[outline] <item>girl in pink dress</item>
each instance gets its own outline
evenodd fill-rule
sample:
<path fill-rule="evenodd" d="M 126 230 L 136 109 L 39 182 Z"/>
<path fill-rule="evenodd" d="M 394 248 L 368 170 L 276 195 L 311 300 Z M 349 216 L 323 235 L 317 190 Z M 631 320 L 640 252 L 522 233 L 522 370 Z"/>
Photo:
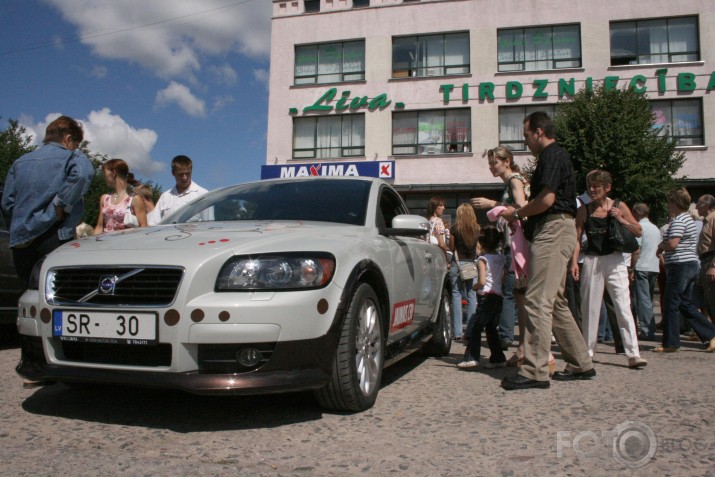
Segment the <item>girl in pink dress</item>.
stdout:
<path fill-rule="evenodd" d="M 129 194 L 127 190 L 128 184 L 134 186 L 140 185 L 129 172 L 127 163 L 121 159 L 112 159 L 101 165 L 106 184 L 115 192 L 102 195 L 100 199 L 100 211 L 94 235 L 126 229 L 125 216 L 130 209 L 136 218 L 139 227 L 147 227 L 146 211 L 143 199 L 139 196 Z"/>

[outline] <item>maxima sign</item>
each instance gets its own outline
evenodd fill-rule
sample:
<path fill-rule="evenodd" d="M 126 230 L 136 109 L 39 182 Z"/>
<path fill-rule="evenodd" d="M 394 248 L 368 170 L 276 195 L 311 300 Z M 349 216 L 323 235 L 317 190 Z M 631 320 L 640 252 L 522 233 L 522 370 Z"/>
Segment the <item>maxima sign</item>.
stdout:
<path fill-rule="evenodd" d="M 394 161 L 370 161 L 368 162 L 333 162 L 302 164 L 293 164 L 271 165 L 262 166 L 261 171 L 261 179 L 309 177 L 313 176 L 317 177 L 321 176 L 325 177 L 330 176 L 359 176 L 374 177 L 388 180 L 394 178 Z"/>

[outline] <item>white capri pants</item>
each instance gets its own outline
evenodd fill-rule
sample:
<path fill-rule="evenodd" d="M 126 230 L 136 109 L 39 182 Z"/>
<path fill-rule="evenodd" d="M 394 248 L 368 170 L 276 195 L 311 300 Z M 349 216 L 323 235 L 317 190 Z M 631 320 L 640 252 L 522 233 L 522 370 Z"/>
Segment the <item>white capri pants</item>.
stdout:
<path fill-rule="evenodd" d="M 618 324 L 624 347 L 625 353 L 628 358 L 639 356 L 639 350 L 636 325 L 632 315 L 627 265 L 623 254 L 618 251 L 608 255 L 585 255 L 581 276 L 581 300 L 582 330 L 589 354 L 593 356 L 597 341 L 600 315 L 605 286 L 614 304 Z"/>

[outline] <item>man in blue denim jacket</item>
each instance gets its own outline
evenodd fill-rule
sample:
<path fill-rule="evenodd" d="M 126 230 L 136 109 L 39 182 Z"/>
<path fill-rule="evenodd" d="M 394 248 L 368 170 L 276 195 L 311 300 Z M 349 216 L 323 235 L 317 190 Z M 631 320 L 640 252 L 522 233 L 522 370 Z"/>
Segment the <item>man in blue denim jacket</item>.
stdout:
<path fill-rule="evenodd" d="M 53 250 L 74 237 L 75 227 L 81 222 L 83 214 L 83 196 L 88 191 L 95 173 L 92 163 L 78 148 L 83 138 L 83 130 L 78 122 L 68 116 L 61 116 L 48 125 L 42 146 L 16 160 L 11 167 L 7 176 L 1 204 L 3 212 L 11 217 L 10 230 L 10 244 L 13 254 L 13 260 L 22 284 L 26 289 L 29 285 L 31 274 L 36 263 Z"/>

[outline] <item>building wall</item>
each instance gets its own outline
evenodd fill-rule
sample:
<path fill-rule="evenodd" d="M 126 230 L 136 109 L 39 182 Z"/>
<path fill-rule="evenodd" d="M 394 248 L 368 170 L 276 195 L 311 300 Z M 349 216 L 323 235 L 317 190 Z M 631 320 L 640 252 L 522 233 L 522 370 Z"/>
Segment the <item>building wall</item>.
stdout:
<path fill-rule="evenodd" d="M 596 83 L 608 76 L 619 76 L 618 88 L 624 87 L 634 75 L 645 75 L 648 99 L 703 98 L 705 145 L 685 147 L 687 161 L 681 172 L 690 178 L 715 184 L 715 150 L 708 147 L 715 143 L 715 90 L 704 91 L 715 68 L 715 2 L 711 0 L 601 0 L 597 2 L 552 0 L 427 0 L 405 3 L 401 0 L 371 0 L 369 8 L 353 8 L 352 0 L 321 0 L 319 13 L 303 13 L 303 0 L 274 0 L 268 127 L 267 165 L 308 162 L 395 160 L 395 185 L 420 187 L 442 185 L 448 190 L 465 190 L 476 187 L 501 185 L 488 171 L 483 152 L 499 144 L 499 105 L 529 105 L 557 103 L 556 84 L 559 78 L 575 78 L 578 90 L 590 76 Z M 301 117 L 303 107 L 311 105 L 331 87 L 352 92 L 350 96 L 375 96 L 385 92 L 392 103 L 383 110 L 365 112 L 365 157 L 297 161 L 292 159 L 293 117 Z M 609 21 L 671 17 L 698 14 L 701 61 L 652 65 L 610 66 L 610 44 Z M 580 23 L 583 67 L 549 71 L 497 73 L 497 28 L 567 24 Z M 472 152 L 429 156 L 392 156 L 392 114 L 398 102 L 404 103 L 404 111 L 466 107 L 471 109 Z M 470 31 L 470 73 L 465 75 L 392 79 L 392 38 L 396 36 L 446 32 Z M 366 81 L 325 85 L 293 86 L 295 45 L 365 38 Z M 692 92 L 677 92 L 676 76 L 683 71 L 696 74 L 697 90 Z M 523 83 L 524 93 L 520 100 L 506 100 L 504 89 L 508 80 Z M 549 79 L 548 100 L 533 99 L 532 82 L 536 79 Z M 495 100 L 478 100 L 478 85 L 485 82 L 495 83 Z M 667 67 L 667 91 L 659 94 L 655 71 Z M 455 84 L 452 100 L 445 103 L 439 87 L 444 84 Z M 460 86 L 469 83 L 469 101 L 460 100 Z M 516 153 L 517 162 L 526 163 L 529 153 Z M 297 114 L 289 113 L 290 108 L 297 108 Z"/>

